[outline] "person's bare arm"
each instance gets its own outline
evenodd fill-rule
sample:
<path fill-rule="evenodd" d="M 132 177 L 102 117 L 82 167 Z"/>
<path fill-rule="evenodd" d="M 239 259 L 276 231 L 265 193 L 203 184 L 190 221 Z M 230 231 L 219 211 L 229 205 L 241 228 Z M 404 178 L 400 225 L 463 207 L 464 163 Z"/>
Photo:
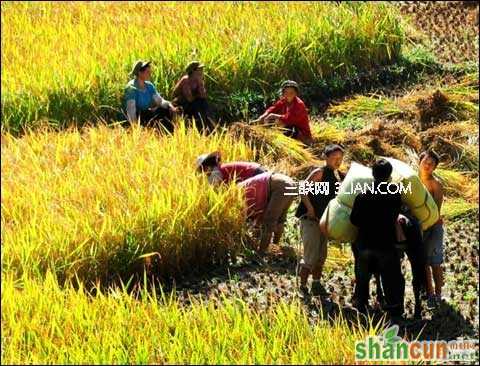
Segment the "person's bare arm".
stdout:
<path fill-rule="evenodd" d="M 169 109 L 174 112 L 176 112 L 176 108 L 172 105 L 172 103 L 166 100 L 158 94 L 153 95 L 153 99 L 156 105 L 159 106 L 160 106 L 165 109 Z"/>
<path fill-rule="evenodd" d="M 434 180 L 436 181 L 433 181 L 432 188 L 433 192 L 432 193 L 434 200 L 437 205 L 440 214 L 441 207 L 443 203 L 443 188 L 439 181 Z"/>
<path fill-rule="evenodd" d="M 307 216 L 313 218 L 315 218 L 315 211 L 313 206 L 308 196 L 309 195 L 303 194 L 301 195 L 300 196 L 301 200 L 304 204 L 307 210 Z M 320 182 L 323 178 L 323 171 L 320 169 L 314 169 L 309 175 L 305 180 L 305 181 L 310 182 Z"/>
<path fill-rule="evenodd" d="M 200 98 L 207 98 L 207 95 L 204 81 L 205 80 L 201 79 L 199 81 L 199 94 Z"/>

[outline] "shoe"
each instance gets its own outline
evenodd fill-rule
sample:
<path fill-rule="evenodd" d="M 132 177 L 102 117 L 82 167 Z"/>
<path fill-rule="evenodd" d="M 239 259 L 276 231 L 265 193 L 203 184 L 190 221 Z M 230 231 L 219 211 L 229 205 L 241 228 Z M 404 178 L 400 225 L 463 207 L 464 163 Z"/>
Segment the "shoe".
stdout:
<path fill-rule="evenodd" d="M 431 310 L 437 308 L 438 304 L 437 303 L 437 297 L 434 295 L 429 295 L 427 299 L 427 308 Z"/>
<path fill-rule="evenodd" d="M 312 284 L 311 292 L 312 296 L 325 298 L 329 296 L 329 294 L 324 287 L 319 281 L 313 281 Z"/>

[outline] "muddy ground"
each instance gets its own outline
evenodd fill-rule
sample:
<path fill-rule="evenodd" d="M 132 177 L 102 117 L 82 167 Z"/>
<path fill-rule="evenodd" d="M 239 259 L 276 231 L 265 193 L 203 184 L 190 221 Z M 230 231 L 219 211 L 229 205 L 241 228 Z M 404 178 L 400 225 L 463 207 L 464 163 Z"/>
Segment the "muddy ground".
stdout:
<path fill-rule="evenodd" d="M 328 264 L 322 280 L 331 295 L 331 302 L 322 303 L 318 298 L 301 299 L 297 295 L 297 283 L 295 273 L 297 262 L 296 251 L 300 248 L 298 244 L 290 242 L 287 246 L 273 248 L 262 263 L 254 256 L 244 256 L 239 258 L 236 264 L 214 270 L 201 276 L 187 277 L 177 283 L 173 290 L 178 299 L 187 306 L 193 299 L 205 301 L 218 301 L 224 296 L 231 299 L 240 298 L 254 308 L 260 311 L 279 301 L 294 301 L 299 298 L 313 324 L 323 318 L 334 318 L 341 313 L 352 322 L 352 326 L 357 323 L 357 314 L 351 303 L 354 282 L 352 254 L 347 244 L 340 250 L 347 259 L 346 264 L 331 260 Z M 445 239 L 445 271 L 444 302 L 435 310 L 424 309 L 421 320 L 414 320 L 413 315 L 413 294 L 411 284 L 411 273 L 407 258 L 403 262 L 403 268 L 406 280 L 406 307 L 407 321 L 403 329 L 406 336 L 413 338 L 450 340 L 459 337 L 478 337 L 479 332 L 478 279 L 479 225 L 473 217 L 467 220 L 447 223 Z M 287 236 L 288 242 L 297 235 L 296 219 L 289 217 L 290 232 Z M 374 305 L 374 283 L 372 279 L 371 286 L 371 304 Z M 334 247 L 336 257 L 339 252 L 338 245 L 330 244 L 330 253 Z M 380 319 L 381 311 L 373 311 L 375 318 Z"/>

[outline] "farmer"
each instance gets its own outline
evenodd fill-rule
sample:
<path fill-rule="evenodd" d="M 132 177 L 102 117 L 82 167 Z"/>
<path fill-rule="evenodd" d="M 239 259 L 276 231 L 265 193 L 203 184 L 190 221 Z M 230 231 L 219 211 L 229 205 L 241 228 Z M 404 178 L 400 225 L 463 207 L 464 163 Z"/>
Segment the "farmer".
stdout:
<path fill-rule="evenodd" d="M 332 144 L 325 147 L 324 153 L 326 160 L 326 165 L 311 172 L 305 181 L 313 183 L 322 182 L 328 186 L 328 191 L 323 193 L 315 194 L 311 191 L 300 195 L 301 201 L 296 211 L 296 215 L 300 220 L 301 235 L 303 243 L 303 257 L 300 263 L 299 269 L 300 283 L 300 294 L 303 298 L 308 295 L 307 280 L 311 273 L 313 278 L 311 289 L 311 295 L 326 297 L 328 294 L 320 282 L 324 264 L 327 256 L 327 245 L 328 239 L 320 231 L 319 221 L 329 202 L 336 196 L 337 184 L 344 179 L 344 174 L 338 170 L 342 163 L 344 154 L 343 148 L 338 145 Z"/>
<path fill-rule="evenodd" d="M 239 186 L 245 188 L 245 195 L 247 206 L 247 218 L 253 220 L 255 226 L 261 226 L 260 242 L 258 248 L 259 254 L 264 254 L 268 248 L 272 240 L 272 234 L 274 243 L 278 244 L 282 236 L 288 210 L 293 201 L 297 188 L 295 182 L 289 177 L 279 173 L 267 172 L 253 176 L 239 183 Z"/>
<path fill-rule="evenodd" d="M 298 84 L 294 81 L 288 80 L 282 83 L 281 91 L 282 97 L 275 104 L 270 107 L 256 120 L 253 122 L 271 122 L 276 121 L 286 130 L 285 134 L 302 142 L 307 145 L 312 144 L 312 137 L 309 123 L 308 112 L 303 101 L 298 97 L 299 89 Z"/>
<path fill-rule="evenodd" d="M 217 151 L 207 154 L 203 154 L 197 158 L 197 171 L 207 174 L 209 183 L 213 185 L 218 185 L 222 183 L 228 184 L 229 182 L 234 181 L 237 183 L 254 176 L 266 172 L 267 170 L 259 164 L 254 162 L 245 162 L 241 161 L 225 163 L 221 163 L 221 153 Z"/>
<path fill-rule="evenodd" d="M 443 271 L 442 267 L 443 259 L 443 240 L 444 232 L 442 215 L 439 220 L 431 227 L 423 233 L 423 239 L 426 257 L 426 273 L 427 277 L 426 281 L 427 302 L 427 306 L 431 308 L 438 306 L 441 301 L 442 288 L 443 284 Z M 443 188 L 441 184 L 432 174 L 438 165 L 439 161 L 439 156 L 430 149 L 420 154 L 419 161 L 419 175 L 422 182 L 430 193 L 435 201 L 440 212 L 443 201 Z M 435 286 L 433 286 L 432 277 Z"/>
<path fill-rule="evenodd" d="M 130 76 L 134 78 L 128 82 L 125 89 L 125 108 L 128 120 L 132 123 L 138 120 L 144 125 L 149 125 L 153 122 L 160 120 L 168 131 L 173 132 L 173 127 L 172 120 L 177 110 L 171 103 L 160 96 L 155 87 L 150 81 L 151 75 L 151 61 L 144 61 L 140 60 L 135 63 L 133 67 Z"/>
<path fill-rule="evenodd" d="M 204 82 L 203 70 L 204 65 L 197 61 L 191 61 L 186 68 L 186 73 L 177 83 L 173 92 L 173 101 L 174 105 L 181 107 L 185 116 L 194 119 L 198 129 L 201 130 L 204 128 L 210 129 L 213 127 L 208 114 L 209 109 L 207 101 L 207 95 Z"/>
<path fill-rule="evenodd" d="M 369 294 L 369 284 L 373 268 L 379 272 L 385 295 L 385 309 L 395 323 L 403 317 L 405 282 L 401 269 L 399 254 L 395 246 L 397 241 L 396 232 L 396 222 L 399 215 L 402 203 L 400 194 L 381 194 L 387 192 L 385 185 L 390 179 L 392 171 L 392 166 L 386 159 L 379 159 L 372 165 L 372 172 L 374 180 L 374 190 L 359 194 L 355 199 L 350 218 L 351 223 L 358 227 L 356 276 L 355 295 L 356 308 L 364 314 L 367 310 Z"/>

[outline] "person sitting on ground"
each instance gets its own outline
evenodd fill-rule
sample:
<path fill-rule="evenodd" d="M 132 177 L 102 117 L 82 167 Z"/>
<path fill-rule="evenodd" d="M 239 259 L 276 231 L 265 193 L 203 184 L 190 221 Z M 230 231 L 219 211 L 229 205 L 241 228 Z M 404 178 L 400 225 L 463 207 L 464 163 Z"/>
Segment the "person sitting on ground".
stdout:
<path fill-rule="evenodd" d="M 173 96 L 174 97 L 173 101 L 174 105 L 181 107 L 185 116 L 194 119 L 198 129 L 201 130 L 205 127 L 210 130 L 213 126 L 208 115 L 209 109 L 207 101 L 207 95 L 204 82 L 203 71 L 204 65 L 197 61 L 191 61 L 186 68 L 186 75 L 183 75 L 174 87 Z"/>
<path fill-rule="evenodd" d="M 125 107 L 127 118 L 130 123 L 136 122 L 139 118 L 142 125 L 150 125 L 157 120 L 162 121 L 163 125 L 169 132 L 173 132 L 173 125 L 171 121 L 174 117 L 177 110 L 171 103 L 160 96 L 152 82 L 150 81 L 151 75 L 151 61 L 140 61 L 135 62 L 130 76 L 134 78 L 127 83 L 125 90 Z"/>
<path fill-rule="evenodd" d="M 213 185 L 218 185 L 222 183 L 228 184 L 232 181 L 238 183 L 259 174 L 265 173 L 268 170 L 259 164 L 254 162 L 246 162 L 240 161 L 225 163 L 221 163 L 221 153 L 217 151 L 207 154 L 203 154 L 197 158 L 197 170 L 207 175 L 209 183 Z"/>
<path fill-rule="evenodd" d="M 257 248 L 258 253 L 262 255 L 266 252 L 273 239 L 273 243 L 278 245 L 283 234 L 286 219 L 288 210 L 292 203 L 296 194 L 296 184 L 291 177 L 279 173 L 267 172 L 253 176 L 237 184 L 244 189 L 247 208 L 247 218 L 253 221 L 254 225 L 261 228 L 259 244 Z"/>
<path fill-rule="evenodd" d="M 433 308 L 439 305 L 441 301 L 442 288 L 443 284 L 443 271 L 442 267 L 443 259 L 443 239 L 444 235 L 443 220 L 441 215 L 439 219 L 432 227 L 423 232 L 423 239 L 426 258 L 426 270 L 427 280 L 426 284 L 427 300 L 428 307 Z M 439 156 L 430 149 L 420 154 L 419 161 L 419 175 L 420 179 L 432 196 L 437 205 L 440 214 L 443 201 L 443 188 L 441 184 L 432 174 L 438 165 L 439 161 Z M 433 286 L 432 279 L 432 275 L 435 286 Z"/>
<path fill-rule="evenodd" d="M 400 193 L 390 194 L 385 194 L 393 189 L 387 190 L 385 186 L 390 180 L 393 167 L 386 159 L 379 159 L 372 166 L 373 183 L 374 191 L 369 190 L 358 195 L 355 199 L 350 217 L 351 223 L 358 227 L 357 250 L 357 257 L 355 293 L 356 308 L 363 313 L 367 311 L 369 295 L 369 284 L 372 273 L 372 268 L 378 269 L 384 292 L 386 304 L 384 308 L 390 316 L 393 322 L 398 322 L 403 318 L 404 304 L 405 281 L 401 269 L 400 257 L 396 247 L 397 240 L 396 233 L 396 222 L 399 215 L 402 203 Z"/>
<path fill-rule="evenodd" d="M 282 97 L 273 105 L 266 110 L 255 122 L 270 122 L 277 121 L 282 127 L 286 129 L 285 135 L 286 135 L 299 140 L 309 146 L 313 141 L 309 123 L 308 112 L 304 102 L 298 97 L 299 87 L 295 81 L 287 80 L 282 85 L 281 89 Z"/>
<path fill-rule="evenodd" d="M 325 182 L 328 186 L 328 191 L 317 194 L 311 191 L 301 195 L 301 201 L 296 211 L 296 215 L 300 220 L 301 237 L 303 242 L 303 257 L 299 265 L 300 287 L 300 295 L 304 297 L 308 294 L 307 281 L 310 274 L 312 274 L 313 280 L 311 290 L 312 295 L 326 297 L 328 294 L 320 282 L 324 264 L 327 256 L 327 248 L 328 238 L 323 235 L 320 230 L 319 221 L 329 202 L 336 197 L 337 184 L 343 180 L 345 175 L 338 170 L 342 163 L 344 152 L 343 148 L 335 144 L 327 145 L 324 151 L 326 159 L 326 165 L 311 172 L 305 181 L 315 184 L 315 182 Z"/>

